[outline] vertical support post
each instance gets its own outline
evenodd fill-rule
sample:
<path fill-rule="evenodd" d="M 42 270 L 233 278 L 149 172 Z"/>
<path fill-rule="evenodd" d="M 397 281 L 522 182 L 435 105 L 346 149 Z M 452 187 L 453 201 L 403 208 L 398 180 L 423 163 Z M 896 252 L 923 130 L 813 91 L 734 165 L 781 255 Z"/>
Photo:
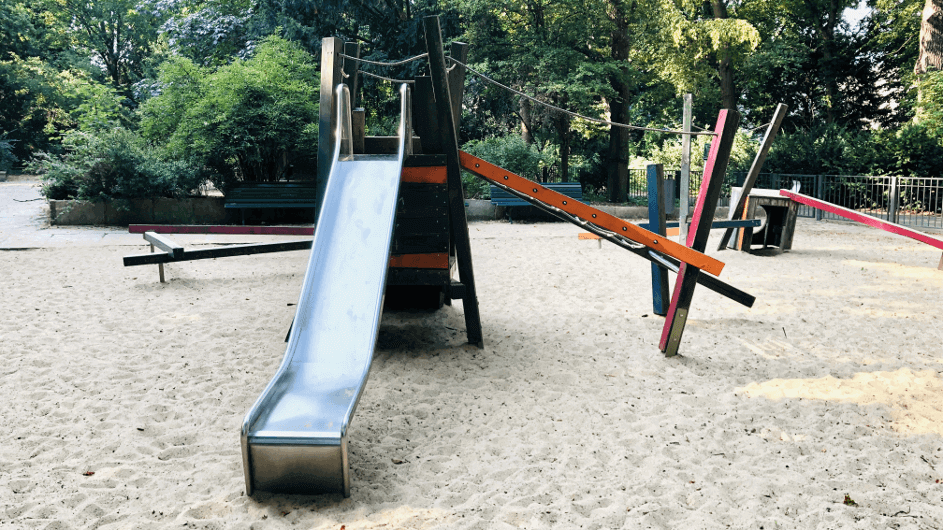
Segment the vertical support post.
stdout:
<path fill-rule="evenodd" d="M 736 205 L 730 204 L 728 215 L 728 221 L 741 218 L 746 201 L 754 185 L 765 162 L 773 141 L 777 135 L 788 109 L 787 105 L 779 103 L 775 111 L 773 118 L 767 129 L 756 156 L 743 183 L 741 193 Z M 718 250 L 725 250 L 733 234 L 734 229 L 726 228 L 719 243 Z"/>
<path fill-rule="evenodd" d="M 166 283 L 165 281 L 164 264 L 162 263 L 158 263 L 159 279 L 160 283 Z M 150 244 L 150 253 L 155 253 L 155 248 L 153 244 Z M 940 262 L 943 263 L 943 261 Z"/>
<path fill-rule="evenodd" d="M 321 72 L 319 122 L 318 167 L 316 183 L 316 195 L 317 199 L 316 216 L 321 212 L 321 205 L 329 176 L 334 151 L 336 116 L 334 91 L 335 87 L 343 81 L 342 71 L 343 61 L 340 56 L 343 46 L 343 41 L 339 38 L 323 38 L 321 49 Z"/>
<path fill-rule="evenodd" d="M 365 110 L 362 108 L 356 108 L 351 112 L 353 147 L 353 152 L 356 154 L 363 154 L 365 151 Z"/>
<path fill-rule="evenodd" d="M 358 108 L 359 104 L 359 75 L 360 61 L 350 61 L 342 60 L 344 76 L 342 82 L 346 83 L 350 91 L 350 100 L 352 109 Z M 360 43 L 356 42 L 348 42 L 344 44 L 344 56 L 360 58 Z"/>
<path fill-rule="evenodd" d="M 825 196 L 824 175 L 816 175 L 816 185 L 815 198 L 820 200 L 825 201 Z M 822 221 L 822 210 L 817 208 L 815 210 L 815 221 Z"/>
<path fill-rule="evenodd" d="M 899 197 L 899 178 L 895 176 L 890 178 L 888 194 L 888 207 L 887 222 L 898 223 Z"/>
<path fill-rule="evenodd" d="M 464 66 L 455 63 L 452 68 L 448 73 L 449 88 L 450 92 L 452 116 L 455 124 L 456 132 L 458 132 L 461 118 L 461 113 L 465 82 L 466 70 Z M 458 42 L 452 42 L 450 50 L 450 56 L 463 64 L 467 62 L 469 44 Z"/>
<path fill-rule="evenodd" d="M 705 250 L 711 227 L 739 121 L 739 114 L 734 110 L 724 109 L 720 111 L 714 131 L 718 136 L 714 139 L 704 171 L 701 185 L 686 245 L 700 252 Z M 659 346 L 666 356 L 670 357 L 677 354 L 700 271 L 699 269 L 682 262 L 679 268 L 670 306 L 666 318 Z"/>
<path fill-rule="evenodd" d="M 647 165 L 646 171 L 647 175 L 649 230 L 661 236 L 666 236 L 666 215 L 664 201 L 665 195 L 663 165 L 659 164 Z M 664 267 L 653 262 L 651 265 L 652 277 L 653 312 L 658 315 L 665 316 L 669 306 L 668 270 Z"/>
<path fill-rule="evenodd" d="M 941 258 L 938 266 L 938 270 L 943 270 L 943 255 L 941 255 Z"/>
<path fill-rule="evenodd" d="M 679 224 L 679 243 L 685 242 L 687 238 L 688 228 L 691 153 L 692 135 L 690 134 L 692 129 L 692 121 L 693 95 L 689 93 L 684 95 L 683 112 L 683 130 L 686 134 L 682 135 L 682 154 L 680 171 Z"/>
<path fill-rule="evenodd" d="M 438 16 L 426 16 L 423 21 L 437 117 L 447 163 L 447 181 L 451 238 L 455 245 L 460 280 L 466 287 L 463 303 L 468 341 L 483 348 L 483 339 L 474 277 L 469 234 L 465 212 L 457 136 L 449 89 L 448 73 L 442 46 L 442 37 Z"/>

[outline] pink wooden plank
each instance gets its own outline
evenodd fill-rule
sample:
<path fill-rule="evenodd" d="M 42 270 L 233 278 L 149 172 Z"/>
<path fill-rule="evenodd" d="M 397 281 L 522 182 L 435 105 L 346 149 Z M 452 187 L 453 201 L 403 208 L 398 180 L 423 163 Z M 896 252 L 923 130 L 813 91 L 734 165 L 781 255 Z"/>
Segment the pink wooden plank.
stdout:
<path fill-rule="evenodd" d="M 155 225 L 133 224 L 129 226 L 129 233 L 143 233 L 149 231 L 159 233 L 198 234 L 256 235 L 276 235 L 309 236 L 313 235 L 314 227 L 292 226 L 240 226 L 218 225 Z"/>
<path fill-rule="evenodd" d="M 898 224 L 878 219 L 834 204 L 819 200 L 809 196 L 780 189 L 780 195 L 787 197 L 797 202 L 816 208 L 895 234 L 914 239 L 939 249 L 943 250 L 943 240 L 930 236 L 926 234 Z"/>

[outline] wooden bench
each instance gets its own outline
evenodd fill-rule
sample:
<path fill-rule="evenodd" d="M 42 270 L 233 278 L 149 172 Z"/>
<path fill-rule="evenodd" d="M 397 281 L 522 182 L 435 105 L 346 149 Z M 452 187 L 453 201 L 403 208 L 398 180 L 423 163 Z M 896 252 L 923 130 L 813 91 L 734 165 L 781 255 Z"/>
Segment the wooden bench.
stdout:
<path fill-rule="evenodd" d="M 532 206 L 532 204 L 512 194 L 505 190 L 494 185 L 490 185 L 491 203 L 496 206 L 508 207 L 521 206 Z M 577 200 L 582 200 L 582 189 L 580 183 L 576 182 L 559 182 L 557 183 L 538 183 L 543 187 L 557 192 Z M 511 219 L 510 212 L 508 214 L 509 221 Z"/>
<path fill-rule="evenodd" d="M 276 182 L 272 183 L 252 182 L 244 182 L 226 192 L 224 207 L 228 209 L 241 209 L 243 224 L 245 220 L 244 214 L 245 209 L 256 208 L 317 208 L 317 186 L 316 181 L 295 181 L 293 182 Z"/>

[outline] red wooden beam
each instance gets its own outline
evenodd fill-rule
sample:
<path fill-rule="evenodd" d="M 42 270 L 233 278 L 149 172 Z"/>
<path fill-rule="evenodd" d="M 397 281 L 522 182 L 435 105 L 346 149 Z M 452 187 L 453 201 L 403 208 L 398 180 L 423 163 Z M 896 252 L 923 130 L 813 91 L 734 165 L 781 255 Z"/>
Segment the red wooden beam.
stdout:
<path fill-rule="evenodd" d="M 155 225 L 133 224 L 129 226 L 129 233 L 143 233 L 148 231 L 157 233 L 200 234 L 252 235 L 279 235 L 302 236 L 312 236 L 314 232 L 314 227 L 296 226 L 241 226 L 219 225 Z"/>
<path fill-rule="evenodd" d="M 780 195 L 787 197 L 797 202 L 846 218 L 892 233 L 913 239 L 943 250 L 943 240 L 930 236 L 926 234 L 898 224 L 882 220 L 830 203 L 805 195 L 785 190 L 780 190 Z"/>

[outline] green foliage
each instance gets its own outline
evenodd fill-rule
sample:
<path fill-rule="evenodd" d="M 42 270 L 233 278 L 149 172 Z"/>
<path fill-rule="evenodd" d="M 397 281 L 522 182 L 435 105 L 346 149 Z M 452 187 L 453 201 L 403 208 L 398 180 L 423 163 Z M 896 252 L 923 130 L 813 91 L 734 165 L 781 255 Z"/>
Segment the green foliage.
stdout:
<path fill-rule="evenodd" d="M 18 160 L 18 159 L 13 152 L 13 142 L 5 138 L 5 134 L 0 134 L 0 171 L 9 171 Z"/>
<path fill-rule="evenodd" d="M 42 192 L 47 199 L 70 199 L 93 200 L 169 197 L 187 196 L 202 185 L 206 180 L 205 175 L 199 167 L 177 159 L 171 159 L 153 145 L 149 144 L 136 134 L 123 128 L 118 128 L 96 134 L 75 131 L 67 134 L 63 142 L 66 153 L 57 156 L 39 152 L 27 168 L 42 175 L 43 183 Z"/>
<path fill-rule="evenodd" d="M 630 168 L 637 169 L 644 169 L 647 164 L 663 164 L 666 169 L 680 169 L 682 154 L 682 141 L 680 136 L 648 133 L 636 147 L 636 155 L 630 158 Z M 755 155 L 757 147 L 757 139 L 746 131 L 738 130 L 727 171 L 744 171 L 748 169 Z M 691 149 L 691 170 L 700 170 L 704 164 L 704 153 L 713 136 L 699 135 L 693 137 Z"/>
<path fill-rule="evenodd" d="M 264 39 L 251 58 L 213 69 L 198 66 L 188 59 L 180 58 L 169 61 L 162 67 L 160 75 L 161 94 L 145 102 L 141 109 L 141 131 L 145 138 L 155 142 L 166 141 L 168 148 L 178 156 L 199 161 L 213 170 L 212 178 L 217 187 L 224 189 L 235 180 L 272 181 L 279 178 L 296 157 L 314 157 L 317 151 L 317 141 L 319 73 L 312 56 L 293 43 L 274 35 Z"/>
<path fill-rule="evenodd" d="M 921 98 L 918 103 L 916 116 L 919 123 L 933 136 L 943 139 L 943 71 L 928 71 L 919 79 L 917 87 Z"/>
<path fill-rule="evenodd" d="M 468 142 L 462 149 L 467 152 L 519 175 L 536 181 L 540 180 L 544 170 L 552 164 L 552 158 L 532 144 L 526 144 L 519 135 L 509 135 Z M 466 174 L 463 178 L 463 185 L 467 197 L 490 197 L 488 184 L 484 181 Z"/>

